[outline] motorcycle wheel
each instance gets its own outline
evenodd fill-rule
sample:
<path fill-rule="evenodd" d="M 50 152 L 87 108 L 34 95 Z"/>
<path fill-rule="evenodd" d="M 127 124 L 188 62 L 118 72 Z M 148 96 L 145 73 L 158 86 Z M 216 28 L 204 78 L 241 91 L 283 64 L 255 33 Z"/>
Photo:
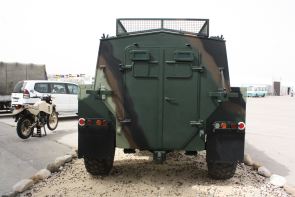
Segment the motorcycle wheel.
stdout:
<path fill-rule="evenodd" d="M 47 126 L 49 130 L 55 130 L 57 128 L 58 124 L 58 113 L 55 111 L 53 111 L 52 114 L 48 115 L 47 120 Z"/>
<path fill-rule="evenodd" d="M 17 123 L 17 128 L 16 128 L 18 136 L 23 139 L 27 139 L 28 138 L 32 135 L 34 128 L 35 127 L 31 127 L 32 125 L 32 124 L 31 120 L 25 117 L 22 117 L 24 118 L 19 119 Z"/>

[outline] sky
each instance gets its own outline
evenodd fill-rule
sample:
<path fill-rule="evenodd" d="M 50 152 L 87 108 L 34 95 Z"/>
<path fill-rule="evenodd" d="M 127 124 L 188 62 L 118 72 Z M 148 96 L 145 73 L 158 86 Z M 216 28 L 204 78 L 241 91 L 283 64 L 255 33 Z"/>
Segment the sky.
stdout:
<path fill-rule="evenodd" d="M 0 0 L 0 61 L 42 64 L 46 64 L 47 74 L 76 74 L 83 73 L 93 75 L 95 70 L 99 45 L 99 40 L 103 33 L 115 36 L 116 18 L 208 18 L 210 22 L 210 36 L 223 35 L 226 41 L 231 83 L 233 85 L 256 84 L 270 84 L 274 81 L 281 81 L 283 85 L 295 86 L 294 52 L 295 42 L 295 0 L 289 0 L 201 0 L 163 1 L 155 0 L 142 1 L 131 0 L 109 1 L 87 0 Z"/>

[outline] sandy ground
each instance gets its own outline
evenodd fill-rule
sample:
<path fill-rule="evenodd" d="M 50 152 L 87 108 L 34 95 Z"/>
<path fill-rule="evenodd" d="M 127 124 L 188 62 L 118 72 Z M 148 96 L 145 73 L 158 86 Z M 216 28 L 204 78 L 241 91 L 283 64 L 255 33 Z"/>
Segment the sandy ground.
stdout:
<path fill-rule="evenodd" d="M 168 153 L 167 160 L 163 165 L 153 163 L 152 156 L 149 152 L 140 152 L 133 155 L 125 155 L 121 149 L 117 149 L 113 168 L 110 175 L 106 177 L 96 177 L 89 174 L 84 167 L 83 159 L 74 160 L 71 164 L 67 164 L 61 172 L 53 174 L 50 178 L 33 186 L 30 190 L 20 196 L 80 196 L 170 196 L 247 196 L 251 197 L 266 196 L 288 196 L 282 188 L 276 188 L 268 183 L 269 180 L 259 175 L 249 167 L 241 163 L 238 167 L 235 176 L 229 180 L 222 181 L 210 179 L 207 175 L 207 170 L 204 151 L 197 156 L 187 156 L 182 153 Z"/>

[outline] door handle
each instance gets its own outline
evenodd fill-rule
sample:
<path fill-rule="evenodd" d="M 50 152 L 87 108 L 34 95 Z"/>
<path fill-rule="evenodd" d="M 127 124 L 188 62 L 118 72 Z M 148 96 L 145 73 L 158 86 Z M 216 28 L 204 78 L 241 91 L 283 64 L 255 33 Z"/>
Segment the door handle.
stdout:
<path fill-rule="evenodd" d="M 164 97 L 165 101 L 170 102 L 176 102 L 176 98 Z"/>

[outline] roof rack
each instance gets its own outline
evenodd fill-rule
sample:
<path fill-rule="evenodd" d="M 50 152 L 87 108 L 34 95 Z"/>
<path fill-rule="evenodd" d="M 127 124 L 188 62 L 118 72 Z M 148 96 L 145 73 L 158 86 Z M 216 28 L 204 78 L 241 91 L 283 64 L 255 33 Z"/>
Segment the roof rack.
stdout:
<path fill-rule="evenodd" d="M 181 33 L 191 34 L 195 35 L 209 37 L 209 19 L 181 19 L 169 18 L 165 19 L 153 18 L 121 18 L 117 19 L 116 28 L 116 36 L 135 34 L 140 33 L 160 31 L 167 31 Z"/>

